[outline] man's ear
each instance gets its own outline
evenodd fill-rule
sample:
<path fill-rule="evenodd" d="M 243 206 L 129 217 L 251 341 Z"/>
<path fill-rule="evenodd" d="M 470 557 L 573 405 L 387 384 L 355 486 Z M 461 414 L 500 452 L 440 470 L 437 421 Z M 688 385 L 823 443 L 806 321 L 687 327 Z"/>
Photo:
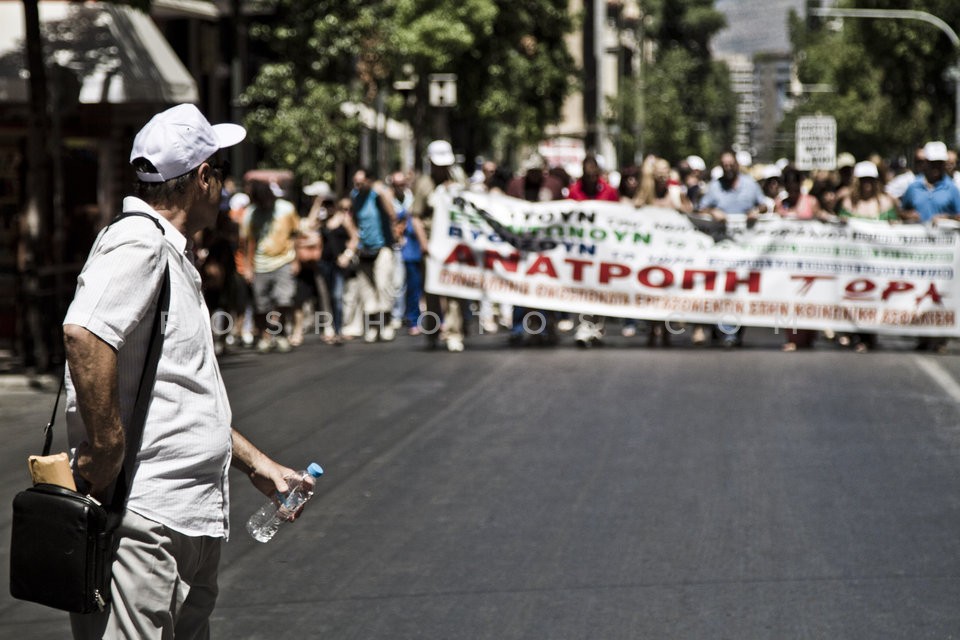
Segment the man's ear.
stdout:
<path fill-rule="evenodd" d="M 207 189 L 211 188 L 211 183 L 213 179 L 213 169 L 208 162 L 204 162 L 198 167 L 197 171 L 198 183 L 203 189 Z"/>

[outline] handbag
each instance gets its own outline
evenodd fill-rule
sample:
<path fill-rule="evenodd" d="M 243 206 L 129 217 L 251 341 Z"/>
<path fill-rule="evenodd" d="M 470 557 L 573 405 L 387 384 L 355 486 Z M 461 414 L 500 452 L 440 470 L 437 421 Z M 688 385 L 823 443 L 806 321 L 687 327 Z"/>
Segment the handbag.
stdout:
<path fill-rule="evenodd" d="M 14 497 L 10 555 L 10 593 L 15 598 L 75 613 L 91 613 L 104 610 L 110 599 L 111 564 L 115 547 L 114 533 L 120 522 L 129 488 L 132 465 L 128 463 L 139 447 L 163 341 L 162 316 L 169 307 L 169 269 L 167 265 L 163 277 L 146 360 L 139 384 L 134 412 L 128 433 L 128 443 L 124 465 L 114 485 L 112 498 L 108 507 L 90 496 L 56 484 L 41 482 L 19 493 Z M 44 431 L 43 456 L 48 456 L 52 442 L 52 431 L 64 383 L 62 379 L 50 420 Z M 130 211 L 117 217 L 114 222 L 128 215 L 148 215 Z M 146 216 L 152 219 L 163 232 L 162 228 L 153 216 Z"/>

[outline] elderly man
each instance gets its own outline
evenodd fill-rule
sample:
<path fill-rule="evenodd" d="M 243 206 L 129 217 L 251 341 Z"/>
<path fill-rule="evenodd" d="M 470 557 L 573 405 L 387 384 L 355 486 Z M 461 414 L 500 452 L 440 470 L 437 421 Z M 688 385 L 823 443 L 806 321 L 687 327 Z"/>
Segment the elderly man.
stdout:
<path fill-rule="evenodd" d="M 232 428 L 230 406 L 214 352 L 210 321 L 193 258 L 191 237 L 216 221 L 225 169 L 219 150 L 239 143 L 246 135 L 242 126 L 229 124 L 211 125 L 193 105 L 182 104 L 154 116 L 135 137 L 130 160 L 138 176 L 134 197 L 123 199 L 123 215 L 100 234 L 80 276 L 76 294 L 63 322 L 67 360 L 67 424 L 77 486 L 104 501 L 122 470 L 129 492 L 117 535 L 111 582 L 112 601 L 102 613 L 70 616 L 74 638 L 209 638 L 209 617 L 215 605 L 221 544 L 229 534 L 228 467 L 239 469 L 268 497 L 289 489 L 284 479 L 296 472 L 273 461 Z M 154 330 L 153 321 L 166 278 L 169 292 L 158 360 L 145 396 L 137 393 Z M 139 394 L 146 418 L 134 409 Z"/>

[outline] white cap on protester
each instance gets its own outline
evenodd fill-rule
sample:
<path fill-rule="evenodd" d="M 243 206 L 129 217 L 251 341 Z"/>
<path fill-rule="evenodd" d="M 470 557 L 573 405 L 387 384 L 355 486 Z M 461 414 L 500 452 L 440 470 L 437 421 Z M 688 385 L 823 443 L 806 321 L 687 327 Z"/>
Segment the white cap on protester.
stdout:
<path fill-rule="evenodd" d="M 688 166 L 693 170 L 703 171 L 706 170 L 706 166 L 705 162 L 703 158 L 697 155 L 689 155 L 686 159 Z"/>
<path fill-rule="evenodd" d="M 442 167 L 452 166 L 455 162 L 455 156 L 453 152 L 451 144 L 445 140 L 435 140 L 428 145 L 427 150 L 427 156 L 432 165 Z"/>
<path fill-rule="evenodd" d="M 929 162 L 947 161 L 948 153 L 945 143 L 938 141 L 932 141 L 925 144 L 923 148 L 924 157 Z"/>
<path fill-rule="evenodd" d="M 837 168 L 852 167 L 856 166 L 856 161 L 854 156 L 848 152 L 841 152 L 837 157 L 836 164 Z"/>
<path fill-rule="evenodd" d="M 164 182 L 188 173 L 212 156 L 220 149 L 232 146 L 242 141 L 246 135 L 246 131 L 242 126 L 228 123 L 211 125 L 194 104 L 180 104 L 156 115 L 139 131 L 134 140 L 130 157 L 131 162 L 139 158 L 145 158 L 157 169 L 157 173 L 136 172 L 140 181 L 153 183 Z"/>
<path fill-rule="evenodd" d="M 736 152 L 735 157 L 738 165 L 742 168 L 747 168 L 752 167 L 753 161 L 751 154 L 744 150 Z"/>
<path fill-rule="evenodd" d="M 230 197 L 229 204 L 230 210 L 240 210 L 246 208 L 251 202 L 249 195 L 243 192 L 239 192 Z"/>
<path fill-rule="evenodd" d="M 775 178 L 781 178 L 782 174 L 781 169 L 775 165 L 766 165 L 762 167 L 760 173 L 760 177 L 761 181 L 764 181 Z"/>
<path fill-rule="evenodd" d="M 332 194 L 332 189 L 328 183 L 324 181 L 316 181 L 303 187 L 303 193 L 309 196 L 318 197 L 322 200 L 329 198 Z"/>
<path fill-rule="evenodd" d="M 546 162 L 542 155 L 538 153 L 532 153 L 525 159 L 521 165 L 521 172 L 526 173 L 530 171 L 543 171 L 546 167 Z"/>
<path fill-rule="evenodd" d="M 873 162 L 867 161 L 856 162 L 854 166 L 853 174 L 855 178 L 870 178 L 879 179 L 879 172 L 877 166 Z"/>

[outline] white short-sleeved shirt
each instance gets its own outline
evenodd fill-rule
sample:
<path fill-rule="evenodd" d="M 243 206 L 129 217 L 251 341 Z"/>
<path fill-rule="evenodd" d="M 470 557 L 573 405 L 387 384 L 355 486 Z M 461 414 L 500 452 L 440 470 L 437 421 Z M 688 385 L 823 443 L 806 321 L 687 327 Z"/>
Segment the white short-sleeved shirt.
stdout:
<path fill-rule="evenodd" d="M 163 225 L 163 235 L 154 223 L 142 217 L 129 217 L 106 228 L 99 236 L 78 279 L 77 290 L 63 323 L 83 326 L 118 351 L 118 379 L 122 421 L 126 427 L 131 420 L 148 346 L 166 260 L 170 276 L 170 305 L 164 328 L 163 348 L 127 503 L 128 509 L 186 535 L 227 537 L 229 532 L 229 498 L 228 473 L 231 457 L 231 410 L 214 351 L 210 318 L 201 290 L 201 277 L 195 266 L 187 238 L 141 199 L 126 197 L 122 210 L 149 213 Z M 77 405 L 74 388 L 68 373 L 66 417 L 71 451 L 87 436 Z"/>

